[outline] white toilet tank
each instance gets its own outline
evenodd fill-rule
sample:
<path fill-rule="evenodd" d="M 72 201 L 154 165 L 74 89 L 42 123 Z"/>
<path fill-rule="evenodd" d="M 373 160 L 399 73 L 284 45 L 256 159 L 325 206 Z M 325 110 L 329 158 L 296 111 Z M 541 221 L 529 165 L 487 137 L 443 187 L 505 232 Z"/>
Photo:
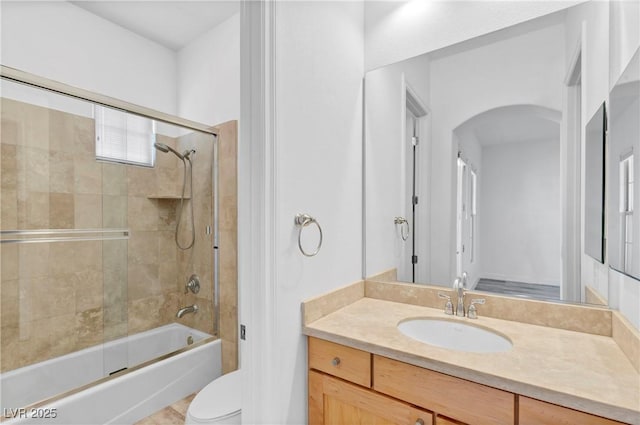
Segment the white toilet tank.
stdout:
<path fill-rule="evenodd" d="M 241 376 L 239 370 L 222 376 L 214 380 L 199 392 L 189 406 L 185 419 L 185 425 L 208 424 L 212 424 L 237 425 L 241 424 Z"/>

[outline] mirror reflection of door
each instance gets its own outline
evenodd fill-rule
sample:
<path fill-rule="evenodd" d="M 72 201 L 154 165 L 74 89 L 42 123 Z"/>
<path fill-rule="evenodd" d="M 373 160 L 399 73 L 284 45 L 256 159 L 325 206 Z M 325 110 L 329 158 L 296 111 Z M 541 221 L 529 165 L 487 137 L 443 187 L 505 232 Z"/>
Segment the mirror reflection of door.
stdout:
<path fill-rule="evenodd" d="M 404 158 L 404 189 L 402 211 L 409 224 L 409 236 L 402 246 L 398 271 L 398 275 L 401 280 L 413 282 L 418 281 L 421 275 L 425 275 L 425 269 L 428 265 L 426 256 L 422 256 L 422 264 L 420 261 L 421 257 L 420 236 L 427 236 L 428 229 L 427 216 L 424 210 L 428 208 L 424 194 L 427 189 L 424 184 L 428 173 L 427 165 L 428 163 L 425 151 L 428 141 L 420 136 L 427 133 L 425 129 L 426 124 L 427 110 L 417 95 L 410 87 L 406 84 L 405 99 L 405 112 L 403 149 L 405 153 Z"/>

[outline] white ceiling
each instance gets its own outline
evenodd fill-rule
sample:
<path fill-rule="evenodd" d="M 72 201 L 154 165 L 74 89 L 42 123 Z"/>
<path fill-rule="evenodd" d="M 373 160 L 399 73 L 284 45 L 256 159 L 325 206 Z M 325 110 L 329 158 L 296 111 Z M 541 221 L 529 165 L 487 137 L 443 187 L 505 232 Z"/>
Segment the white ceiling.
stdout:
<path fill-rule="evenodd" d="M 462 139 L 471 133 L 481 146 L 485 146 L 504 143 L 549 140 L 560 138 L 560 127 L 561 113 L 552 109 L 531 105 L 512 105 L 512 106 L 497 108 L 477 115 L 464 123 L 456 129 L 457 136 Z"/>
<path fill-rule="evenodd" d="M 74 5 L 114 23 L 168 48 L 177 51 L 202 34 L 226 20 L 240 10 L 240 0 L 232 1 L 124 1 L 120 1 L 69 1 Z"/>

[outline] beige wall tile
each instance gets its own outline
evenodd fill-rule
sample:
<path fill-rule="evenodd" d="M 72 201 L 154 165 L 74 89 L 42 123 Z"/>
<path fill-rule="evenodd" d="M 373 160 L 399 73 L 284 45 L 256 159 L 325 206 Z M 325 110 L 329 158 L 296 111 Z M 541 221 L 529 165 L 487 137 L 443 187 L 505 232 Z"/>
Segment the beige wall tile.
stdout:
<path fill-rule="evenodd" d="M 155 170 L 151 168 L 128 166 L 127 168 L 128 196 L 146 196 L 153 195 L 158 193 L 158 188 L 157 181 L 155 177 Z"/>
<path fill-rule="evenodd" d="M 128 199 L 128 224 L 129 228 L 135 231 L 140 230 L 157 230 L 158 228 L 159 216 L 156 202 L 143 196 L 130 196 Z"/>
<path fill-rule="evenodd" d="M 37 320 L 50 318 L 76 312 L 75 302 L 75 286 L 73 281 L 64 277 L 39 277 L 30 279 L 30 291 L 25 295 L 31 298 L 31 320 Z"/>
<path fill-rule="evenodd" d="M 104 325 L 103 320 L 103 311 L 101 307 L 97 307 L 76 313 L 75 318 L 75 331 L 77 334 L 77 343 L 73 350 L 80 349 L 103 343 L 103 329 Z"/>
<path fill-rule="evenodd" d="M 3 279 L 1 283 L 0 294 L 1 297 L 0 302 L 0 326 L 5 327 L 10 326 L 17 327 L 19 323 L 19 283 L 17 279 L 13 280 Z"/>
<path fill-rule="evenodd" d="M 16 145 L 0 144 L 0 187 L 4 193 L 5 190 L 15 191 L 17 188 L 17 175 L 18 171 L 17 162 L 17 154 Z"/>
<path fill-rule="evenodd" d="M 18 252 L 19 274 L 20 277 L 47 277 L 49 274 L 50 256 L 51 248 L 49 244 L 37 243 L 31 244 L 22 244 L 18 245 Z"/>
<path fill-rule="evenodd" d="M 0 228 L 4 230 L 13 230 L 18 229 L 18 207 L 17 192 L 14 190 L 7 190 L 3 189 L 0 193 L 1 200 L 0 205 Z"/>
<path fill-rule="evenodd" d="M 76 313 L 91 309 L 102 308 L 104 296 L 103 275 L 103 271 L 87 269 L 86 270 L 78 271 L 68 276 L 69 281 L 73 282 L 75 295 Z"/>
<path fill-rule="evenodd" d="M 127 176 L 127 167 L 122 164 L 106 163 L 102 163 L 102 170 L 103 174 L 102 179 L 102 193 L 108 195 L 128 195 Z"/>
<path fill-rule="evenodd" d="M 128 215 L 127 210 L 128 197 L 121 195 L 102 195 L 102 212 L 103 222 L 102 226 L 106 228 L 128 228 Z"/>
<path fill-rule="evenodd" d="M 103 224 L 102 213 L 103 208 L 102 203 L 102 195 L 98 194 L 74 194 L 74 219 L 75 227 L 79 229 L 96 229 L 101 228 Z"/>
<path fill-rule="evenodd" d="M 78 194 L 83 193 L 98 194 L 102 193 L 102 164 L 98 162 L 93 158 L 86 159 L 84 158 L 78 158 L 77 155 L 74 159 L 74 192 Z"/>
<path fill-rule="evenodd" d="M 60 243 L 50 244 L 49 249 L 48 275 L 53 276 L 62 276 L 74 271 L 75 267 L 75 251 L 73 247 L 74 242 L 58 242 Z M 47 246 L 46 244 L 34 244 L 37 245 Z"/>
<path fill-rule="evenodd" d="M 52 151 L 57 151 L 69 153 L 73 153 L 75 148 L 74 143 L 75 135 L 74 137 L 75 128 L 74 115 L 60 111 L 51 109 L 49 112 L 49 146 Z"/>
<path fill-rule="evenodd" d="M 78 242 L 73 242 L 71 246 L 74 252 L 74 260 L 72 264 L 77 270 L 94 269 L 102 270 L 103 262 L 103 242 L 99 241 L 82 241 Z"/>
<path fill-rule="evenodd" d="M 51 151 L 49 154 L 49 189 L 51 192 L 66 193 L 73 193 L 75 189 L 75 179 L 73 154 L 69 152 L 59 151 Z"/>
<path fill-rule="evenodd" d="M 132 264 L 130 263 L 128 267 L 128 300 L 130 301 L 142 299 L 162 293 L 159 277 L 159 266 L 156 264 Z"/>
<path fill-rule="evenodd" d="M 95 124 L 93 119 L 75 115 L 73 118 L 74 127 L 73 136 L 74 153 L 76 158 L 87 160 L 95 159 Z"/>
<path fill-rule="evenodd" d="M 154 231 L 131 231 L 129 236 L 128 245 L 128 258 L 129 264 L 158 264 L 158 241 L 159 239 L 158 232 Z"/>
<path fill-rule="evenodd" d="M 51 229 L 73 229 L 75 226 L 75 216 L 74 195 L 70 193 L 50 193 L 49 202 L 50 202 L 49 209 L 49 221 Z"/>
<path fill-rule="evenodd" d="M 25 221 L 21 227 L 20 222 L 20 216 L 18 224 L 21 228 L 32 229 L 46 229 L 50 227 L 49 217 L 50 219 L 50 196 L 49 192 L 29 192 L 27 199 L 25 202 L 24 207 L 26 212 Z M 20 201 L 18 205 L 20 215 Z"/>
<path fill-rule="evenodd" d="M 50 181 L 49 152 L 42 149 L 29 147 L 25 147 L 18 150 L 20 151 L 19 161 L 23 162 L 27 170 L 26 177 L 26 190 L 30 192 L 49 192 Z"/>
<path fill-rule="evenodd" d="M 19 266 L 18 245 L 14 244 L 8 244 L 2 247 L 2 251 L 0 256 L 1 264 L 0 263 L 1 271 L 1 281 L 3 282 L 6 280 L 14 280 L 18 279 L 19 275 Z"/>

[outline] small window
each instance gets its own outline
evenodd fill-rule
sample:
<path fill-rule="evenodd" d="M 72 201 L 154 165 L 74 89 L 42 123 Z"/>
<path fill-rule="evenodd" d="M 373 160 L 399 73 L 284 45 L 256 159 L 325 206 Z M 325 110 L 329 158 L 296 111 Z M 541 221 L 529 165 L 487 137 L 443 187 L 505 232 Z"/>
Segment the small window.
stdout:
<path fill-rule="evenodd" d="M 96 158 L 100 160 L 154 167 L 155 161 L 155 151 L 153 147 L 155 140 L 155 121 L 115 109 L 95 105 Z"/>

